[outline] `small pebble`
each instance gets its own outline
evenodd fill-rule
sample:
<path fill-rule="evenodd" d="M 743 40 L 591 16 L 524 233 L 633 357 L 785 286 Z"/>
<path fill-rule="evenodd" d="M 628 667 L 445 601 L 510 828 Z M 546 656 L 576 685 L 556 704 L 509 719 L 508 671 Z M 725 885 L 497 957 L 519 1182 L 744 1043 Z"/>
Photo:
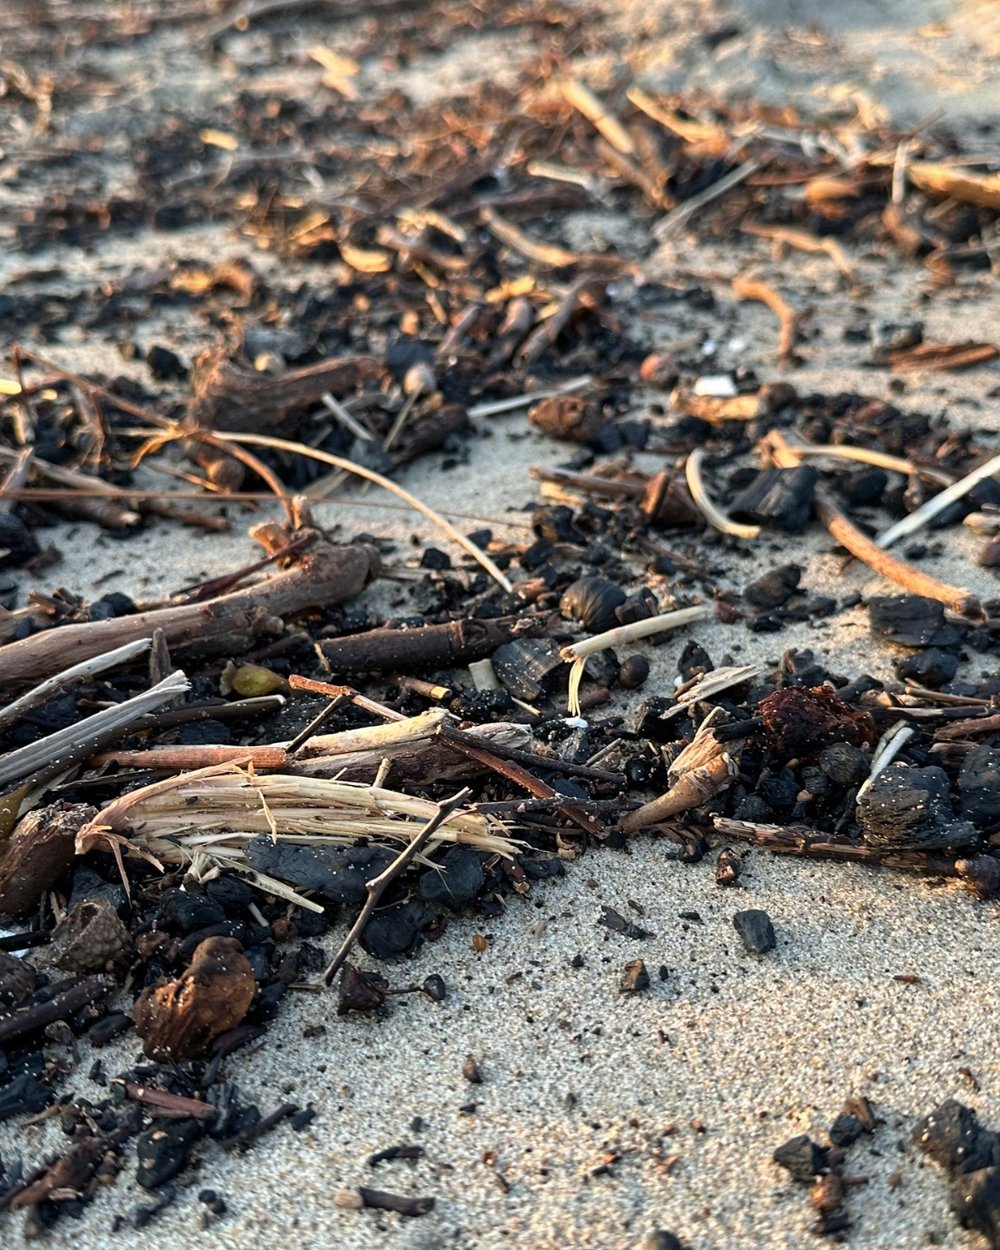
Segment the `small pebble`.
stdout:
<path fill-rule="evenodd" d="M 621 993 L 633 993 L 648 989 L 650 985 L 650 977 L 643 960 L 637 959 L 627 962 L 621 977 L 619 989 Z"/>

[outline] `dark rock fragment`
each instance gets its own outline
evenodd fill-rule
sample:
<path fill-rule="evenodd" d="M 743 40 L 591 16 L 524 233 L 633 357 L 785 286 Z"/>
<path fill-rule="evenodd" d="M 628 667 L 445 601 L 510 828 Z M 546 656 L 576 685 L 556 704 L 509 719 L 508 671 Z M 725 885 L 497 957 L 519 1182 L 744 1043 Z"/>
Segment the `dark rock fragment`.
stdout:
<path fill-rule="evenodd" d="M 909 656 L 895 666 L 896 675 L 902 680 L 910 680 L 932 689 L 938 689 L 952 680 L 956 675 L 958 668 L 958 657 L 937 647 L 932 647 L 913 655 Z"/>
<path fill-rule="evenodd" d="M 765 911 L 757 909 L 750 909 L 734 913 L 733 923 L 748 953 L 761 955 L 773 949 L 776 944 L 776 935 L 770 918 Z"/>
<path fill-rule="evenodd" d="M 457 910 L 472 903 L 478 895 L 486 880 L 480 855 L 474 848 L 457 844 L 446 852 L 440 867 L 430 868 L 421 874 L 418 883 L 419 894 L 426 902 L 442 904 Z"/>
<path fill-rule="evenodd" d="M 205 884 L 205 894 L 224 909 L 227 916 L 240 916 L 255 899 L 255 891 L 248 882 L 232 873 L 225 874 Z"/>
<path fill-rule="evenodd" d="M 956 872 L 968 889 L 976 898 L 985 899 L 993 897 L 1000 892 L 1000 861 L 993 855 L 981 854 L 965 859 L 958 859 L 955 863 Z"/>
<path fill-rule="evenodd" d="M 192 1147 L 203 1131 L 203 1124 L 193 1117 L 173 1120 L 159 1120 L 139 1138 L 137 1147 L 138 1163 L 136 1178 L 138 1184 L 149 1190 L 157 1189 L 178 1174 L 185 1164 Z"/>
<path fill-rule="evenodd" d="M 882 771 L 859 795 L 857 802 L 857 817 L 865 842 L 878 849 L 921 850 L 968 846 L 978 841 L 979 834 L 971 822 L 955 819 L 951 804 L 947 774 L 937 766 L 919 768 L 895 761 Z"/>
<path fill-rule="evenodd" d="M 466 1056 L 462 1066 L 462 1075 L 467 1082 L 474 1084 L 483 1084 L 483 1078 L 482 1072 L 476 1059 L 471 1054 Z"/>
<path fill-rule="evenodd" d="M 776 525 L 790 533 L 800 532 L 812 516 L 815 486 L 819 476 L 817 470 L 809 464 L 793 468 L 783 469 L 768 469 L 758 473 L 754 480 L 737 495 L 730 508 L 731 515 L 736 519 Z"/>
<path fill-rule="evenodd" d="M 985 827 L 1000 820 L 1000 754 L 987 746 L 981 744 L 976 746 L 966 755 L 957 779 L 960 814 L 979 827 Z"/>
<path fill-rule="evenodd" d="M 620 993 L 631 993 L 638 992 L 648 989 L 650 985 L 650 977 L 643 960 L 638 959 L 626 962 L 619 984 Z"/>
<path fill-rule="evenodd" d="M 809 1138 L 805 1133 L 789 1139 L 774 1150 L 773 1161 L 789 1172 L 793 1180 L 805 1184 L 811 1184 L 826 1168 L 827 1151 Z"/>
<path fill-rule="evenodd" d="M 409 900 L 375 912 L 362 930 L 359 940 L 364 950 L 374 958 L 385 959 L 410 952 L 419 944 L 423 931 L 433 919 L 433 911 L 420 899 Z"/>
<path fill-rule="evenodd" d="M 41 1111 L 54 1101 L 56 1096 L 51 1088 L 32 1074 L 25 1072 L 16 1077 L 0 1090 L 0 1121 L 16 1116 L 20 1117 L 34 1114 Z"/>
<path fill-rule="evenodd" d="M 558 646 L 554 640 L 546 638 L 524 638 L 502 645 L 493 653 L 492 662 L 497 679 L 512 696 L 533 704 L 555 688 L 565 667 Z"/>
<path fill-rule="evenodd" d="M 932 646 L 948 648 L 960 645 L 963 635 L 959 628 L 945 621 L 943 605 L 935 600 L 915 595 L 900 594 L 891 596 L 877 596 L 867 600 L 871 633 L 901 645 L 917 647 Z"/>
<path fill-rule="evenodd" d="M 245 846 L 244 853 L 251 867 L 303 890 L 312 890 L 331 902 L 359 904 L 367 897 L 366 883 L 383 871 L 396 858 L 391 851 L 381 847 L 315 847 L 274 842 L 266 835 L 251 839 Z"/>
<path fill-rule="evenodd" d="M 768 572 L 747 585 L 743 591 L 743 598 L 754 607 L 768 609 L 782 606 L 797 590 L 802 572 L 801 568 L 792 562 Z"/>

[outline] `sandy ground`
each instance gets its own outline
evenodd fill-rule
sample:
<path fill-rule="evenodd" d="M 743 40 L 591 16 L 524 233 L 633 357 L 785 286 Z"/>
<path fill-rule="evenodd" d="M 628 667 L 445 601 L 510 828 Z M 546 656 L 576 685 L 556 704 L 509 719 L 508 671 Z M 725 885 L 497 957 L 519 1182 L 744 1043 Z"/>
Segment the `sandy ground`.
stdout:
<path fill-rule="evenodd" d="M 463 921 L 389 974 L 397 984 L 440 973 L 450 990 L 444 1003 L 400 997 L 386 1020 L 336 1019 L 331 996 L 291 995 L 259 1051 L 233 1056 L 229 1075 L 266 1110 L 285 1097 L 315 1106 L 318 1118 L 300 1135 L 281 1127 L 243 1157 L 206 1148 L 201 1165 L 178 1178 L 179 1198 L 150 1229 L 163 1250 L 324 1249 L 477 1250 L 638 1249 L 652 1228 L 671 1228 L 694 1250 L 810 1245 L 808 1198 L 770 1160 L 774 1147 L 797 1132 L 823 1133 L 850 1094 L 867 1094 L 881 1120 L 877 1132 L 853 1147 L 847 1174 L 870 1178 L 849 1199 L 855 1250 L 913 1250 L 934 1244 L 969 1250 L 984 1243 L 955 1228 L 945 1178 L 909 1144 L 915 1119 L 949 1096 L 976 1106 L 987 1123 L 1000 1126 L 1000 1031 L 995 1014 L 996 912 L 956 887 L 893 873 L 748 855 L 741 889 L 724 892 L 714 882 L 714 858 L 684 866 L 668 843 L 639 838 L 625 852 L 595 851 L 490 923 Z M 876 106 L 910 118 L 943 106 L 952 118 L 996 122 L 996 85 L 986 75 L 997 32 L 993 5 L 871 2 L 834 5 L 735 1 L 728 6 L 661 3 L 616 7 L 608 19 L 608 64 L 626 62 L 652 86 L 713 81 L 734 92 L 785 92 L 821 111 L 859 90 Z M 925 305 L 920 270 L 887 273 L 884 259 L 860 257 L 865 296 L 848 300 L 825 260 L 803 259 L 794 266 L 795 296 L 815 307 L 799 388 L 863 390 L 1000 435 L 996 369 L 910 379 L 901 398 L 842 333 L 855 319 L 924 317 L 929 337 L 1000 339 L 997 305 L 979 278 Z M 153 595 L 251 556 L 239 524 L 231 537 L 205 542 L 160 525 L 123 544 L 81 526 L 59 534 L 67 559 L 42 581 L 88 594 L 116 588 Z M 468 465 L 445 475 L 433 460 L 408 470 L 403 484 L 450 515 L 489 518 L 499 535 L 533 493 L 526 467 L 566 458 L 515 418 L 497 418 L 473 437 Z M 669 310 L 640 323 L 651 344 L 704 343 L 706 370 L 747 362 L 773 378 L 774 321 L 765 310 L 728 301 L 723 284 L 716 311 Z M 776 661 L 785 647 L 812 647 L 834 670 L 888 675 L 896 655 L 872 644 L 860 608 L 820 628 L 801 625 L 769 637 L 707 625 L 695 634 L 715 659 Z M 839 594 L 887 589 L 863 569 L 842 570 L 822 533 L 760 544 L 754 558 L 724 557 L 736 587 L 782 558 L 803 562 L 805 587 Z M 76 1223 L 62 1222 L 50 1239 L 86 1250 L 107 1246 L 113 1219 L 149 1199 L 125 1173 Z M 751 259 L 788 286 L 790 266 L 749 241 L 740 255 L 674 244 L 657 257 L 661 267 L 736 273 Z M 337 1209 L 331 1199 L 340 1186 L 360 1184 L 437 1198 L 435 1213 L 418 1220 Z M 369 498 L 321 515 L 345 536 L 363 528 L 395 535 L 404 561 L 411 532 L 432 537 L 424 524 Z M 997 581 L 973 563 L 968 539 L 952 529 L 933 539 L 926 568 L 990 597 Z M 752 906 L 771 913 L 779 947 L 761 960 L 746 956 L 732 926 L 732 913 Z M 33 1162 L 60 1141 L 52 1126 L 0 1125 L 0 1157 L 21 1153 Z M 92 283 L 125 273 L 139 255 L 98 249 L 61 281 Z M 209 247 L 244 251 L 240 239 L 190 234 L 141 242 L 182 256 Z M 602 904 L 638 918 L 653 936 L 634 942 L 597 924 Z M 686 633 L 655 651 L 648 693 L 669 686 Z M 696 9 L 702 30 L 729 20 L 741 27 L 735 47 L 708 54 L 694 32 Z M 625 962 L 643 957 L 654 981 L 644 994 L 622 996 L 617 985 Z M 424 1146 L 423 1160 L 368 1167 L 369 1153 L 404 1141 Z M 197 1192 L 209 1186 L 225 1196 L 230 1213 L 205 1228 Z M 101 368 L 88 343 L 57 344 L 66 366 Z M 102 1054 L 109 1073 L 136 1059 L 132 1042 Z M 451 70 L 459 80 L 483 46 L 456 48 Z M 479 1061 L 485 1082 L 469 1086 L 460 1071 L 470 1053 Z M 102 1093 L 76 1074 L 66 1088 L 93 1098 Z M 137 1247 L 147 1234 L 124 1229 L 112 1244 Z M 489 942 L 483 954 L 472 950 L 476 928 Z M 20 1239 L 7 1219 L 2 1244 Z"/>

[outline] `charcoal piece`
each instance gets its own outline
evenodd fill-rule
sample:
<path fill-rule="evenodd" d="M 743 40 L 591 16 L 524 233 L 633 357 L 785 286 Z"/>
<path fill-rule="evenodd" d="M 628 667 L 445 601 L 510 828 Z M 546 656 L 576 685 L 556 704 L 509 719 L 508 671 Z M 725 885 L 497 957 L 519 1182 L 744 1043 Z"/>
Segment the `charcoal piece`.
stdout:
<path fill-rule="evenodd" d="M 988 854 L 978 854 L 965 859 L 958 859 L 955 863 L 956 873 L 963 881 L 969 891 L 976 897 L 984 900 L 996 896 L 1000 891 L 1000 859 Z"/>
<path fill-rule="evenodd" d="M 2 512 L 0 516 L 0 567 L 19 567 L 38 554 L 41 548 L 27 526 L 18 516 L 10 512 Z"/>
<path fill-rule="evenodd" d="M 759 776 L 756 792 L 769 808 L 777 812 L 785 812 L 794 805 L 800 788 L 798 780 L 792 770 L 787 768 L 765 771 Z"/>
<path fill-rule="evenodd" d="M 797 589 L 803 571 L 798 565 L 789 563 L 768 572 L 747 585 L 742 592 L 743 599 L 755 607 L 767 609 L 783 606 Z"/>
<path fill-rule="evenodd" d="M 391 864 L 395 857 L 392 851 L 378 847 L 314 847 L 273 842 L 269 836 L 263 835 L 249 841 L 244 848 L 245 856 L 251 867 L 303 890 L 314 891 L 329 901 L 350 904 L 361 904 L 367 896 L 366 884 Z"/>
<path fill-rule="evenodd" d="M 810 1139 L 805 1133 L 790 1139 L 775 1149 L 772 1157 L 774 1162 L 788 1171 L 794 1181 L 804 1184 L 812 1184 L 816 1176 L 822 1173 L 827 1165 L 827 1150 Z"/>
<path fill-rule="evenodd" d="M 818 766 L 835 785 L 845 788 L 860 782 L 868 774 L 868 757 L 856 746 L 841 741 L 823 748 L 818 757 Z"/>
<path fill-rule="evenodd" d="M 618 676 L 619 683 L 625 689 L 631 690 L 642 686 L 648 678 L 650 667 L 648 659 L 642 655 L 635 654 L 628 657 L 621 663 Z"/>
<path fill-rule="evenodd" d="M 534 704 L 548 693 L 554 690 L 565 667 L 557 642 L 547 638 L 523 638 L 504 644 L 493 653 L 492 660 L 494 671 L 499 682 L 513 697 Z"/>
<path fill-rule="evenodd" d="M 900 594 L 889 596 L 875 596 L 868 600 L 870 632 L 900 645 L 916 647 L 936 646 L 942 648 L 956 647 L 962 642 L 963 630 L 945 621 L 943 605 L 935 600 L 915 595 Z"/>
<path fill-rule="evenodd" d="M 139 1137 L 137 1148 L 138 1164 L 136 1178 L 138 1184 L 149 1190 L 157 1189 L 178 1174 L 185 1164 L 192 1147 L 203 1132 L 203 1125 L 193 1117 L 173 1120 L 159 1120 Z"/>
<path fill-rule="evenodd" d="M 840 1114 L 834 1121 L 829 1130 L 829 1135 L 832 1145 L 839 1147 L 846 1147 L 852 1145 L 866 1130 L 864 1124 L 855 1116 L 851 1114 Z"/>
<path fill-rule="evenodd" d="M 418 883 L 419 894 L 426 902 L 443 904 L 457 911 L 473 902 L 483 887 L 485 877 L 479 853 L 472 847 L 457 845 L 452 847 L 445 853 L 440 867 L 431 868 L 421 874 Z"/>
<path fill-rule="evenodd" d="M 648 989 L 650 985 L 650 977 L 643 960 L 638 959 L 627 962 L 625 966 L 619 982 L 619 989 L 622 994 L 639 992 Z"/>
<path fill-rule="evenodd" d="M 995 824 L 1000 818 L 1000 753 L 981 743 L 976 746 L 966 755 L 957 779 L 960 815 L 980 828 Z"/>
<path fill-rule="evenodd" d="M 814 798 L 824 798 L 830 793 L 830 779 L 821 768 L 806 765 L 802 768 L 800 774 L 800 781 L 803 790 L 808 792 Z"/>
<path fill-rule="evenodd" d="M 227 916 L 241 917 L 248 907 L 254 902 L 256 894 L 253 888 L 248 882 L 232 873 L 225 874 L 205 884 L 205 895 L 222 907 Z"/>
<path fill-rule="evenodd" d="M 776 935 L 770 918 L 766 912 L 758 909 L 750 909 L 734 913 L 733 923 L 748 953 L 762 955 L 773 949 L 776 944 Z"/>
<path fill-rule="evenodd" d="M 920 1150 L 950 1174 L 953 1178 L 982 1169 L 1000 1166 L 1000 1135 L 980 1125 L 975 1110 L 949 1098 L 918 1123 L 914 1131 L 914 1140 Z"/>
<path fill-rule="evenodd" d="M 538 858 L 524 858 L 519 861 L 527 877 L 534 880 L 544 880 L 565 875 L 565 863 L 555 855 Z"/>
<path fill-rule="evenodd" d="M 635 924 L 611 907 L 604 905 L 601 909 L 601 913 L 598 923 L 615 932 L 634 940 L 640 940 L 653 936 L 650 932 Z"/>
<path fill-rule="evenodd" d="M 132 1020 L 130 1016 L 123 1013 L 114 1013 L 103 1017 L 95 1023 L 88 1031 L 86 1036 L 91 1045 L 95 1047 L 102 1047 L 129 1029 L 132 1025 Z"/>
<path fill-rule="evenodd" d="M 648 738 L 656 742 L 673 742 L 677 736 L 677 721 L 670 714 L 676 705 L 673 700 L 659 696 L 654 696 L 644 700 L 636 711 L 628 728 L 629 732 L 640 738 Z"/>
<path fill-rule="evenodd" d="M 41 1111 L 54 1101 L 56 1096 L 49 1086 L 30 1073 L 25 1072 L 19 1075 L 0 1090 L 0 1121 L 16 1116 L 20 1117 L 34 1114 Z"/>
<path fill-rule="evenodd" d="M 415 366 L 424 365 L 433 366 L 435 359 L 434 350 L 430 345 L 418 339 L 407 336 L 402 336 L 388 346 L 385 353 L 385 364 L 397 382 L 401 382 L 409 370 Z"/>
<path fill-rule="evenodd" d="M 649 619 L 660 613 L 660 606 L 655 595 L 649 588 L 644 586 L 626 598 L 622 604 L 616 608 L 614 614 L 616 622 L 623 625 Z"/>
<path fill-rule="evenodd" d="M 539 539 L 549 544 L 561 543 L 580 544 L 583 536 L 575 527 L 573 510 L 565 505 L 542 506 L 534 510 L 531 517 L 533 531 Z"/>
<path fill-rule="evenodd" d="M 961 1226 L 981 1233 L 988 1241 L 993 1250 L 1000 1250 L 1000 1167 L 981 1168 L 957 1178 L 954 1183 L 951 1206 Z"/>
<path fill-rule="evenodd" d="M 172 889 L 163 893 L 155 919 L 155 927 L 170 933 L 189 933 L 224 921 L 226 915 L 221 905 L 212 899 L 201 894 L 179 889 Z"/>
<path fill-rule="evenodd" d="M 888 484 L 888 474 L 882 469 L 871 467 L 838 474 L 837 485 L 840 494 L 848 504 L 854 507 L 872 506 L 879 503 Z"/>
<path fill-rule="evenodd" d="M 668 1230 L 655 1230 L 646 1237 L 642 1243 L 640 1250 L 686 1250 L 684 1245 L 675 1234 Z"/>
<path fill-rule="evenodd" d="M 958 669 L 958 657 L 953 654 L 936 647 L 932 647 L 905 658 L 895 666 L 896 675 L 902 680 L 909 680 L 932 689 L 938 689 L 954 679 Z"/>
<path fill-rule="evenodd" d="M 179 355 L 172 350 L 158 344 L 153 344 L 146 353 L 146 362 L 153 377 L 159 381 L 185 381 L 189 375 L 189 370 L 184 364 Z"/>
<path fill-rule="evenodd" d="M 72 911 L 80 902 L 100 899 L 111 903 L 122 918 L 127 918 L 130 909 L 129 899 L 120 881 L 107 881 L 95 871 L 84 863 L 74 868 L 70 896 L 66 905 L 68 911 Z"/>
<path fill-rule="evenodd" d="M 752 521 L 764 525 L 775 525 L 790 533 L 800 532 L 812 516 L 815 486 L 819 476 L 818 471 L 810 465 L 801 465 L 794 468 L 782 469 L 774 468 L 761 471 L 748 486 L 741 491 L 732 502 L 730 512 L 735 519 Z"/>
<path fill-rule="evenodd" d="M 733 815 L 735 819 L 756 824 L 762 824 L 773 823 L 775 813 L 765 799 L 756 794 L 750 794 L 741 799 L 736 805 L 733 811 Z"/>
<path fill-rule="evenodd" d="M 31 963 L 6 952 L 0 951 L 0 1009 L 9 1009 L 24 1001 L 35 989 L 38 979 L 35 969 Z"/>
<path fill-rule="evenodd" d="M 682 680 L 686 682 L 713 670 L 715 666 L 707 651 L 698 643 L 692 639 L 688 639 L 683 646 L 678 662 L 678 673 Z"/>
<path fill-rule="evenodd" d="M 385 959 L 412 951 L 420 943 L 423 931 L 433 920 L 434 914 L 422 900 L 410 899 L 404 902 L 375 912 L 362 930 L 359 940 L 364 950 L 374 958 Z"/>
<path fill-rule="evenodd" d="M 881 772 L 859 795 L 857 802 L 857 817 L 865 843 L 881 850 L 928 850 L 968 846 L 978 841 L 979 835 L 975 827 L 967 821 L 956 819 L 951 804 L 947 774 L 937 766 L 921 768 L 895 761 Z"/>

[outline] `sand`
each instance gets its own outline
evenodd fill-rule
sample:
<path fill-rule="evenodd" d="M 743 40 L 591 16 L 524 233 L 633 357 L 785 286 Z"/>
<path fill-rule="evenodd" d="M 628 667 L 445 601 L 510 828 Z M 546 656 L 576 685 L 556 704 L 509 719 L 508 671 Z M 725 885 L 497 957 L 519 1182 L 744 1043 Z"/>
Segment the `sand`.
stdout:
<path fill-rule="evenodd" d="M 243 1156 L 206 1145 L 200 1165 L 177 1178 L 178 1198 L 145 1233 L 126 1228 L 109 1242 L 128 1250 L 154 1236 L 162 1250 L 278 1249 L 543 1250 L 571 1247 L 637 1250 L 652 1228 L 670 1228 L 694 1250 L 811 1245 L 808 1195 L 770 1161 L 774 1147 L 797 1132 L 823 1133 L 850 1094 L 870 1097 L 880 1125 L 851 1150 L 848 1174 L 869 1179 L 849 1197 L 855 1250 L 912 1250 L 932 1244 L 971 1250 L 983 1242 L 958 1230 L 948 1210 L 947 1180 L 910 1144 L 915 1119 L 949 1096 L 977 1107 L 986 1122 L 1000 1126 L 1000 1031 L 995 1012 L 996 907 L 973 901 L 960 886 L 897 873 L 748 854 L 739 889 L 716 887 L 713 855 L 697 865 L 681 864 L 672 843 L 637 837 L 625 851 L 593 851 L 491 921 L 455 920 L 442 939 L 385 971 L 397 985 L 440 973 L 450 992 L 438 1005 L 419 995 L 394 999 L 385 1019 L 337 1018 L 331 994 L 290 994 L 259 1048 L 232 1057 L 229 1076 L 266 1111 L 286 1098 L 316 1107 L 316 1121 L 300 1134 L 282 1126 Z M 713 72 L 734 92 L 791 83 L 786 66 L 798 57 L 795 90 L 819 107 L 845 82 L 863 80 L 876 105 L 906 113 L 912 101 L 961 103 L 954 71 L 964 51 L 980 108 L 996 88 L 985 81 L 989 27 L 970 20 L 974 6 L 875 4 L 840 5 L 824 33 L 824 5 L 747 3 L 701 6 L 705 25 L 731 18 L 745 24 L 748 53 L 740 69 L 729 52 L 709 63 L 694 35 L 692 4 L 617 6 L 608 19 L 608 59 L 628 60 L 652 85 Z M 908 379 L 901 397 L 843 336 L 843 326 L 866 317 L 925 318 L 928 337 L 1000 339 L 1000 318 L 980 278 L 923 304 L 924 276 L 872 256 L 857 259 L 870 294 L 852 304 L 824 259 L 795 260 L 795 295 L 816 307 L 797 387 L 859 390 L 999 435 L 996 368 Z M 77 525 L 58 531 L 65 562 L 31 585 L 70 587 L 86 595 L 117 588 L 151 597 L 253 556 L 239 516 L 231 535 L 209 541 L 161 524 L 123 544 Z M 524 535 L 522 504 L 538 496 L 526 469 L 567 458 L 515 415 L 479 423 L 466 464 L 444 473 L 433 457 L 402 475 L 404 486 L 460 519 L 485 518 L 498 534 Z M 684 638 L 695 635 L 716 660 L 777 662 L 784 649 L 809 647 L 835 671 L 888 676 L 899 653 L 872 643 L 862 607 L 821 627 L 791 626 L 777 636 L 703 625 L 648 653 L 654 666 L 645 694 L 671 687 Z M 637 322 L 651 346 L 701 341 L 707 371 L 752 364 L 763 378 L 774 378 L 775 320 L 760 307 L 734 304 L 721 289 L 717 309 L 663 308 Z M 816 528 L 807 535 L 764 540 L 746 556 L 722 555 L 723 584 L 738 587 L 780 559 L 797 559 L 807 588 L 841 595 L 890 589 L 863 568 L 843 569 Z M 412 560 L 411 533 L 444 544 L 420 521 L 370 495 L 320 514 L 344 538 L 362 529 L 396 537 L 399 563 Z M 90 1250 L 108 1245 L 113 1220 L 149 1198 L 126 1173 L 75 1221 L 59 1223 L 50 1242 Z M 740 269 L 750 256 L 787 287 L 791 267 L 750 242 L 742 255 L 683 242 L 660 250 L 660 271 Z M 951 529 L 932 538 L 926 568 L 989 597 L 996 594 L 995 576 L 975 565 L 970 536 Z M 336 1208 L 337 1188 L 360 1184 L 437 1198 L 434 1213 L 419 1220 Z M 734 911 L 753 907 L 770 913 L 779 938 L 776 950 L 760 959 L 745 954 L 731 922 Z M 63 1141 L 48 1122 L 24 1129 L 0 1124 L 0 1158 L 22 1154 L 32 1163 Z M 136 253 L 97 249 L 59 281 L 86 284 L 124 273 L 140 259 Z M 246 247 L 237 237 L 196 231 L 139 244 L 177 255 Z M 622 996 L 618 983 L 626 961 L 642 957 L 653 976 L 648 992 Z M 636 920 L 651 936 L 633 941 L 598 924 L 605 904 Z M 95 357 L 89 343 L 65 341 L 56 353 L 68 367 L 125 366 Z M 367 1166 L 369 1154 L 402 1141 L 424 1146 L 422 1160 Z M 950 84 L 927 82 L 913 52 L 924 48 L 950 65 Z M 134 1038 L 101 1054 L 111 1074 L 138 1057 Z M 204 1187 L 225 1195 L 229 1214 L 205 1227 Z M 86 1077 L 90 1054 L 65 1086 L 79 1096 L 104 1096 Z M 482 1067 L 483 1084 L 471 1086 L 461 1075 L 468 1054 Z M 455 49 L 454 81 L 468 73 L 468 47 Z M 623 287 L 615 311 L 635 316 L 631 292 Z M 813 32 L 814 45 L 787 40 L 788 27 Z M 18 1244 L 17 1222 L 7 1218 L 0 1242 Z M 962 672 L 974 673 L 995 663 L 977 655 Z M 204 328 L 176 327 L 194 347 Z M 776 70 L 769 57 L 778 46 L 789 60 Z M 922 34 L 930 22 L 947 22 L 944 34 Z M 339 927 L 323 943 L 332 952 L 343 933 Z M 669 583 L 654 586 L 669 606 Z"/>

